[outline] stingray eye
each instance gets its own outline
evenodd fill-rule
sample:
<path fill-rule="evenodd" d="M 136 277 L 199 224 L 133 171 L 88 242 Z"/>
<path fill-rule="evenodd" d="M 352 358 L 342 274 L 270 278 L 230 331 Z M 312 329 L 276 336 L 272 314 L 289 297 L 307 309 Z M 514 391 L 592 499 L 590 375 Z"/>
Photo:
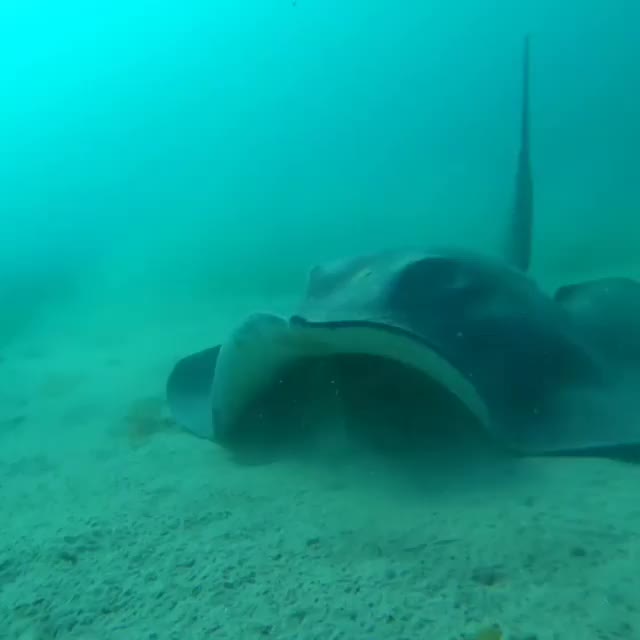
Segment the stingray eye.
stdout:
<path fill-rule="evenodd" d="M 326 270 L 320 266 L 315 266 L 310 269 L 307 280 L 307 294 L 310 296 L 315 297 L 319 295 L 325 295 L 327 287 L 326 278 Z"/>
<path fill-rule="evenodd" d="M 313 281 L 322 277 L 324 273 L 323 267 L 319 266 L 313 266 L 309 272 L 309 281 Z"/>
<path fill-rule="evenodd" d="M 363 280 L 369 277 L 374 273 L 370 268 L 365 268 L 358 271 L 353 275 L 351 279 L 353 283 Z"/>
<path fill-rule="evenodd" d="M 577 287 L 573 285 L 566 285 L 568 286 L 563 286 L 557 289 L 554 295 L 554 300 L 561 303 L 569 301 L 575 293 L 577 289 Z"/>

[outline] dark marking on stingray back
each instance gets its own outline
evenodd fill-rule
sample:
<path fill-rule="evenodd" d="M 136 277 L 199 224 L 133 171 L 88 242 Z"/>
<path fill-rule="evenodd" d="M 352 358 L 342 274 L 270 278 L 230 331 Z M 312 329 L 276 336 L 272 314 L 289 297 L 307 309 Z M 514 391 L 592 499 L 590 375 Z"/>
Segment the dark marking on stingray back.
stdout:
<path fill-rule="evenodd" d="M 599 369 L 586 346 L 574 340 L 569 333 L 569 320 L 562 308 L 548 298 L 523 274 L 482 259 L 462 259 L 454 257 L 438 257 L 415 261 L 401 272 L 388 295 L 389 314 L 443 355 L 470 380 L 487 400 L 494 414 L 505 418 L 545 411 L 550 405 L 557 390 L 566 385 L 596 381 L 599 376 Z"/>

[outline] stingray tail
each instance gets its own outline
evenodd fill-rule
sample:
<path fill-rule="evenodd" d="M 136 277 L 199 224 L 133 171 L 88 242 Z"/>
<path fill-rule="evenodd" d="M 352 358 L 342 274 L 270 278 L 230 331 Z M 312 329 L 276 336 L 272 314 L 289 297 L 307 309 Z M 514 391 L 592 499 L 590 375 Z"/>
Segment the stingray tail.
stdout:
<path fill-rule="evenodd" d="M 519 269 L 525 271 L 529 269 L 531 258 L 532 232 L 533 222 L 533 187 L 530 152 L 529 89 L 529 35 L 524 40 L 522 76 L 521 117 L 520 145 L 516 178 L 515 197 L 511 214 L 507 244 L 507 257 L 510 263 Z"/>

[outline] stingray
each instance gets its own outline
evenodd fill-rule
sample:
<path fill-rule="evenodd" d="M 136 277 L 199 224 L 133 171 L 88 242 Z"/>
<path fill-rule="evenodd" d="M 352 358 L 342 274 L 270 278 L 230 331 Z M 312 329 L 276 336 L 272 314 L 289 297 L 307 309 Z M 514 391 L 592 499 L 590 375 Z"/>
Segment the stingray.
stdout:
<path fill-rule="evenodd" d="M 633 405 L 638 376 L 627 348 L 612 345 L 617 334 L 635 335 L 634 320 L 640 295 L 632 283 L 616 280 L 617 300 L 613 306 L 597 282 L 568 285 L 549 297 L 529 275 L 533 220 L 533 189 L 529 137 L 529 39 L 524 42 L 520 143 L 515 192 L 504 258 L 498 258 L 459 248 L 409 248 L 347 258 L 312 268 L 298 307 L 287 317 L 257 312 L 244 319 L 221 344 L 184 357 L 175 366 L 167 382 L 167 399 L 177 422 L 192 433 L 236 451 L 249 441 L 266 445 L 296 439 L 304 429 L 315 400 L 332 397 L 355 431 L 387 442 L 389 435 L 413 444 L 439 420 L 453 433 L 462 422 L 500 447 L 522 455 L 604 455 L 640 444 L 640 423 Z M 387 425 L 377 432 L 371 424 Z"/>

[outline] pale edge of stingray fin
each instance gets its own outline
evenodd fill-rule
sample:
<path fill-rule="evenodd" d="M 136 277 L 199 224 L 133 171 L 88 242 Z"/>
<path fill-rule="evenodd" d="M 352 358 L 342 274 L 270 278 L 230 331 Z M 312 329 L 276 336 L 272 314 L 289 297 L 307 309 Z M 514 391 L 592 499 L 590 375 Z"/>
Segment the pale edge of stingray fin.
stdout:
<path fill-rule="evenodd" d="M 530 60 L 530 39 L 528 34 L 524 39 L 522 66 L 521 121 L 520 138 L 520 144 L 516 177 L 515 196 L 509 224 L 509 229 L 507 241 L 507 258 L 510 264 L 523 271 L 527 271 L 530 265 L 531 257 L 533 218 L 533 184 L 530 151 L 530 117 L 529 92 Z"/>

